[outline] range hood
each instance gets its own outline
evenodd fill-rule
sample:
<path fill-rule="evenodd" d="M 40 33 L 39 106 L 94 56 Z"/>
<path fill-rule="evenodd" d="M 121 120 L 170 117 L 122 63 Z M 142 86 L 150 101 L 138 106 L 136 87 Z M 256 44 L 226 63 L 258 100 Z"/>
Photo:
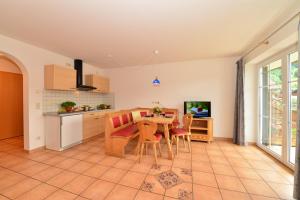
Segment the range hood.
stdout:
<path fill-rule="evenodd" d="M 76 84 L 77 90 L 84 91 L 88 91 L 97 89 L 96 87 L 85 85 L 83 85 L 83 76 L 82 65 L 83 61 L 80 59 L 74 59 L 74 68 L 76 71 Z"/>

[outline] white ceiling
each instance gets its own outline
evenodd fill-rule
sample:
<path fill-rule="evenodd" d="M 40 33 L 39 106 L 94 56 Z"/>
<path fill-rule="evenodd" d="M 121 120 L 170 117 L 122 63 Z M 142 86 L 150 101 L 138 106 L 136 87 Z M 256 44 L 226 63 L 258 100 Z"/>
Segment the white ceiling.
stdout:
<path fill-rule="evenodd" d="M 231 56 L 238 56 L 279 16 L 299 0 L 112 0 L 108 1 L 100 0 L 0 0 L 0 33 L 62 54 L 74 58 L 81 58 L 86 62 L 101 67 L 117 67 L 179 61 L 206 58 L 211 58 Z M 152 53 L 156 48 L 160 51 L 156 57 Z"/>

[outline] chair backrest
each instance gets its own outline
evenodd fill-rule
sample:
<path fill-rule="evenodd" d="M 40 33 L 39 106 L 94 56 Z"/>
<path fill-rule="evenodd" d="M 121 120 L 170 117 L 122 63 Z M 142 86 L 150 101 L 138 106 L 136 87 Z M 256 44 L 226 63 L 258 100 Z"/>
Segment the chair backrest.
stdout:
<path fill-rule="evenodd" d="M 190 130 L 192 122 L 192 115 L 190 114 L 185 114 L 183 117 L 183 128 L 188 132 L 190 132 Z"/>
<path fill-rule="evenodd" d="M 151 113 L 151 109 L 149 108 L 134 108 L 136 109 L 132 109 L 131 112 L 134 124 L 135 123 L 136 123 L 141 120 L 142 117 L 146 117 L 145 116 L 150 114 Z"/>
<path fill-rule="evenodd" d="M 144 120 L 139 122 L 138 121 L 137 125 L 140 135 L 140 139 L 143 141 L 154 141 L 156 140 L 156 136 L 154 134 L 156 133 L 157 129 L 157 124 L 153 122 L 146 120 Z"/>
<path fill-rule="evenodd" d="M 162 111 L 167 115 L 172 114 L 170 115 L 175 115 L 175 119 L 178 120 L 178 109 L 172 108 L 162 108 Z"/>

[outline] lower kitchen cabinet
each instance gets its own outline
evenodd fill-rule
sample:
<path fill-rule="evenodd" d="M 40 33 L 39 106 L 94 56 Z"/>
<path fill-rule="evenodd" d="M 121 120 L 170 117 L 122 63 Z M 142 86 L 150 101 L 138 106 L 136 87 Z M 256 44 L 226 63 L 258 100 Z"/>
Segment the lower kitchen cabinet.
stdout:
<path fill-rule="evenodd" d="M 102 133 L 105 131 L 105 113 L 101 112 L 92 112 L 90 113 L 84 113 L 83 118 L 83 140 L 93 137 Z"/>

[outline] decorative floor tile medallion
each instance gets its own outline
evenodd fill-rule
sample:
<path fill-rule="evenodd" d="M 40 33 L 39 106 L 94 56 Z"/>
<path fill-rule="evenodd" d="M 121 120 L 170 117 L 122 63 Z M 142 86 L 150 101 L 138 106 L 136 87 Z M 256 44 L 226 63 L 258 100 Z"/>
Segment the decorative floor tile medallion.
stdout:
<path fill-rule="evenodd" d="M 192 198 L 192 193 L 193 192 L 182 189 L 179 189 L 178 194 L 178 199 L 181 200 L 191 200 Z"/>
<path fill-rule="evenodd" d="M 182 183 L 182 181 L 179 176 L 172 171 L 170 170 L 171 171 L 166 171 L 159 174 L 158 174 L 156 178 L 165 189 L 168 189 L 172 187 L 181 183 Z"/>
<path fill-rule="evenodd" d="M 149 182 L 145 181 L 144 181 L 141 187 L 141 190 L 149 192 L 152 192 L 154 187 L 154 183 Z"/>

